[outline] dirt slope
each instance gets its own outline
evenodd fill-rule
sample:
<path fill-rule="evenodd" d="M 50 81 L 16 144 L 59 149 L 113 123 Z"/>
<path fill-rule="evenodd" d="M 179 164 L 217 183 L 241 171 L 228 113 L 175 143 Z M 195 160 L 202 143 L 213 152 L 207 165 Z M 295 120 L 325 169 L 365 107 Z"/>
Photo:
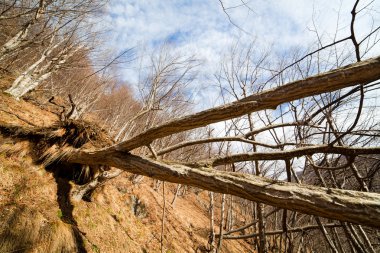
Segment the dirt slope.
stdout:
<path fill-rule="evenodd" d="M 162 187 L 156 191 L 153 187 L 155 183 L 152 179 L 145 178 L 138 184 L 132 183 L 130 174 L 126 173 L 108 182 L 94 192 L 92 202 L 73 203 L 70 199 L 70 191 L 76 187 L 73 183 L 48 172 L 43 165 L 38 165 L 34 158 L 35 147 L 30 141 L 13 138 L 1 127 L 0 147 L 0 209 L 0 252 L 160 252 L 161 221 L 163 204 Z M 207 192 L 190 188 L 171 205 L 177 185 L 165 184 L 166 210 L 164 232 L 164 252 L 203 252 L 207 245 L 209 228 L 208 201 Z M 26 101 L 18 101 L 0 94 L 0 125 L 51 127 L 59 118 L 55 110 L 47 105 L 42 107 Z M 246 241 L 224 241 L 223 252 L 251 252 L 252 247 Z M 220 211 L 216 207 L 216 216 Z"/>

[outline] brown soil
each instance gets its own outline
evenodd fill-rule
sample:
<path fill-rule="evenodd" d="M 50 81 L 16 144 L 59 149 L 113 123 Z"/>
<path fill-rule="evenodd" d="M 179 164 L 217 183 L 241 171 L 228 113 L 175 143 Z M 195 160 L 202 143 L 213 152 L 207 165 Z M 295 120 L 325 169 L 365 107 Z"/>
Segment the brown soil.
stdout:
<path fill-rule="evenodd" d="M 95 191 L 91 202 L 72 203 L 70 199 L 70 191 L 77 186 L 72 182 L 62 178 L 56 177 L 33 159 L 35 146 L 27 140 L 15 138 L 3 133 L 0 137 L 0 199 L 0 252 L 160 252 L 161 221 L 163 204 L 162 187 L 156 192 L 153 188 L 155 181 L 146 177 L 138 184 L 133 184 L 130 179 L 132 175 L 126 173 L 106 183 Z M 208 245 L 209 225 L 208 202 L 208 192 L 190 188 L 171 205 L 177 185 L 165 183 L 166 210 L 164 232 L 164 252 L 204 252 Z M 59 119 L 55 109 L 47 106 L 42 107 L 23 100 L 17 101 L 8 96 L 0 94 L 0 125 L 7 125 L 31 127 L 52 127 Z M 224 241 L 222 252 L 252 252 L 252 246 L 245 241 Z M 216 218 L 221 214 L 217 204 L 215 212 Z M 219 224 L 217 218 L 215 224 Z"/>

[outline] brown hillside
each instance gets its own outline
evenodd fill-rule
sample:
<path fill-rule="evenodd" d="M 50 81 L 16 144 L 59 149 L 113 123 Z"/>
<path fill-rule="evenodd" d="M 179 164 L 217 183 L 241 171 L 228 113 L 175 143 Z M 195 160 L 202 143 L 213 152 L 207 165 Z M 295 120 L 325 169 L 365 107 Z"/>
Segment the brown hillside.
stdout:
<path fill-rule="evenodd" d="M 47 104 L 43 107 L 24 101 L 17 101 L 1 93 L 0 98 L 0 123 L 1 127 L 0 144 L 0 173 L 2 177 L 0 185 L 0 221 L 0 252 L 160 252 L 160 244 L 162 208 L 163 203 L 162 190 L 153 190 L 154 180 L 146 178 L 139 184 L 132 183 L 130 174 L 126 173 L 108 182 L 94 192 L 91 202 L 71 202 L 70 191 L 77 187 L 73 182 L 63 177 L 65 172 L 57 173 L 50 172 L 35 159 L 37 146 L 26 134 L 20 135 L 15 129 L 32 127 L 41 129 L 54 127 L 59 120 L 54 108 Z M 209 231 L 208 198 L 207 192 L 188 188 L 184 196 L 178 196 L 173 206 L 171 203 L 177 185 L 165 183 L 166 212 L 164 234 L 164 244 L 165 252 L 203 252 L 207 244 Z M 247 241 L 224 241 L 223 252 L 252 252 Z M 216 208 L 216 218 L 220 211 Z M 217 217 L 215 224 L 219 224 Z"/>

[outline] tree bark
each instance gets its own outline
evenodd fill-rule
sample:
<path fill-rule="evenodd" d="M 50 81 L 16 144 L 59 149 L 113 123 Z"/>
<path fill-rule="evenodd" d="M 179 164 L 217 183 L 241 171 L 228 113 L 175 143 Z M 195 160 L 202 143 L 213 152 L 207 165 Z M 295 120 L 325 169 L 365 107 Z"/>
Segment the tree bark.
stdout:
<path fill-rule="evenodd" d="M 67 46 L 61 50 L 56 56 L 59 60 L 46 60 L 52 55 L 53 51 L 63 44 L 66 40 L 62 40 L 54 44 L 53 43 L 55 36 L 54 34 L 51 39 L 50 45 L 45 49 L 40 58 L 18 77 L 16 79 L 12 84 L 5 92 L 9 94 L 18 99 L 24 95 L 28 92 L 34 89 L 53 74 L 56 71 L 77 51 L 82 47 L 73 48 L 72 46 Z"/>
<path fill-rule="evenodd" d="M 57 156 L 49 158 L 53 160 L 63 159 L 69 162 L 84 164 L 106 164 L 110 166 L 119 168 L 132 173 L 143 175 L 161 180 L 195 186 L 206 190 L 228 194 L 278 207 L 313 215 L 374 227 L 380 227 L 380 194 L 348 190 L 334 189 L 305 185 L 301 185 L 285 182 L 272 180 L 252 175 L 230 172 L 224 172 L 209 168 L 192 168 L 180 165 L 169 164 L 133 155 L 126 152 L 122 152 L 107 150 L 106 154 L 101 156 L 96 152 L 84 152 L 79 150 L 67 149 L 66 151 L 57 153 Z"/>
<path fill-rule="evenodd" d="M 218 253 L 222 250 L 221 249 L 223 238 L 223 233 L 224 219 L 224 215 L 225 197 L 227 195 L 223 194 L 222 197 L 221 204 L 221 208 L 220 212 L 221 212 L 219 228 L 219 232 L 220 236 L 219 236 L 217 245 L 216 249 L 216 253 Z"/>
<path fill-rule="evenodd" d="M 242 116 L 248 113 L 268 109 L 274 109 L 279 105 L 283 103 L 311 96 L 334 91 L 359 84 L 365 84 L 380 79 L 380 57 L 379 57 L 356 63 L 334 70 L 318 75 L 290 83 L 252 95 L 238 101 L 217 107 L 187 116 L 182 117 L 152 128 L 128 140 L 115 145 L 113 149 L 128 151 L 148 144 L 156 139 L 161 138 L 184 131 L 208 125 L 214 123 Z"/>
<path fill-rule="evenodd" d="M 213 192 L 209 192 L 210 202 L 209 210 L 210 216 L 210 229 L 209 242 L 208 242 L 210 246 L 209 250 L 211 253 L 215 253 L 215 239 L 214 222 L 214 194 Z"/>

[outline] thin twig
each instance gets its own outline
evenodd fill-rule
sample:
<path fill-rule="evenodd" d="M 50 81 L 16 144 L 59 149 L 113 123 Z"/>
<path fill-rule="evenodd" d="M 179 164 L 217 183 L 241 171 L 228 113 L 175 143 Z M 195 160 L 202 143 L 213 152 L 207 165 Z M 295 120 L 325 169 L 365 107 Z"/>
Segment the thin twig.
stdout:
<path fill-rule="evenodd" d="M 163 182 L 162 192 L 163 194 L 163 206 L 162 217 L 161 234 L 160 243 L 161 253 L 165 252 L 164 251 L 163 242 L 164 231 L 165 215 L 165 208 L 166 204 L 165 195 L 165 182 Z"/>

